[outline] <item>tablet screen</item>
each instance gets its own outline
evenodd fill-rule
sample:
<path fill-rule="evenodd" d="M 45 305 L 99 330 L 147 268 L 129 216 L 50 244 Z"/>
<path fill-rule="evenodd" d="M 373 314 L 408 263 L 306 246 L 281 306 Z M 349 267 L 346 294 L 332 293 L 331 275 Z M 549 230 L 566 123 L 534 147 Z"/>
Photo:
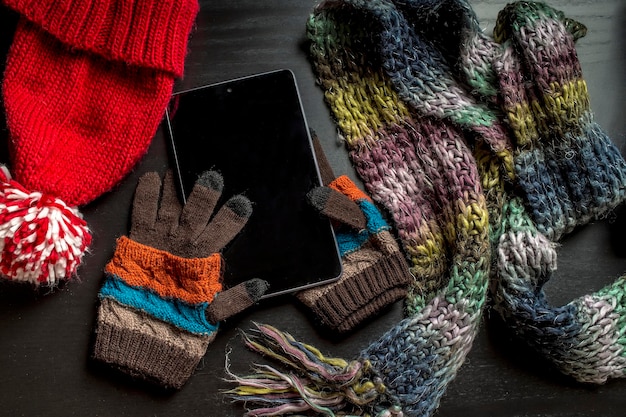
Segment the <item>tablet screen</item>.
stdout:
<path fill-rule="evenodd" d="M 233 195 L 242 193 L 253 202 L 253 213 L 244 229 L 224 250 L 225 266 L 224 282 L 227 288 L 254 277 L 268 280 L 270 287 L 267 296 L 281 294 L 328 282 L 337 278 L 341 272 L 340 258 L 332 228 L 328 219 L 322 216 L 307 202 L 306 194 L 321 183 L 309 133 L 293 73 L 288 70 L 279 70 L 186 91 L 175 94 L 167 114 L 168 131 L 182 198 L 188 196 L 196 179 L 203 171 L 212 169 L 222 173 L 224 180 L 223 201 Z"/>

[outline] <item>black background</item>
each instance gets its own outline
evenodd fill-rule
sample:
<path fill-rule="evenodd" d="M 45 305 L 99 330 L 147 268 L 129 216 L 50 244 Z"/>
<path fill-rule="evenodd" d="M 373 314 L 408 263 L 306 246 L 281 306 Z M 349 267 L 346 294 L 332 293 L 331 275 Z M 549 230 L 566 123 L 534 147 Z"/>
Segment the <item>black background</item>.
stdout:
<path fill-rule="evenodd" d="M 0 284 L 0 416 L 234 416 L 243 414 L 243 408 L 224 398 L 221 391 L 231 386 L 223 380 L 227 353 L 233 372 L 246 373 L 250 363 L 259 359 L 242 347 L 240 331 L 250 328 L 252 321 L 271 324 L 335 356 L 351 358 L 401 318 L 400 304 L 351 334 L 337 339 L 318 329 L 290 297 L 274 298 L 224 323 L 216 341 L 212 343 L 197 371 L 179 393 L 166 393 L 115 373 L 89 360 L 96 309 L 96 295 L 102 281 L 103 269 L 113 252 L 116 238 L 127 232 L 129 208 L 138 176 L 150 170 L 164 171 L 170 165 L 163 131 L 158 132 L 145 159 L 112 191 L 82 209 L 95 238 L 80 270 L 80 281 L 71 282 L 51 294 L 35 293 L 25 287 Z M 176 87 L 178 91 L 278 68 L 289 68 L 296 74 L 308 122 L 318 133 L 336 173 L 355 176 L 344 148 L 337 140 L 337 134 L 307 59 L 304 34 L 305 22 L 315 3 L 303 0 L 233 1 L 203 1 L 190 42 L 185 76 Z M 487 308 L 481 330 L 467 360 L 443 398 L 436 416 L 623 416 L 626 403 L 626 381 L 612 381 L 598 388 L 577 384 L 560 375 L 538 357 L 514 342 Z M 588 25 L 588 35 L 577 46 L 597 119 L 623 151 L 626 140 L 625 106 L 626 102 L 626 4 L 621 0 L 556 0 L 549 3 Z M 546 288 L 553 304 L 561 304 L 602 287 L 624 272 L 626 265 L 623 237 L 626 230 L 626 212 L 620 208 L 606 218 L 568 235 L 559 249 L 559 272 Z M 11 42 L 17 16 L 0 6 L 0 66 Z M 496 0 L 472 1 L 488 31 L 505 2 Z M 9 162 L 6 153 L 7 129 L 0 124 L 0 161 Z"/>

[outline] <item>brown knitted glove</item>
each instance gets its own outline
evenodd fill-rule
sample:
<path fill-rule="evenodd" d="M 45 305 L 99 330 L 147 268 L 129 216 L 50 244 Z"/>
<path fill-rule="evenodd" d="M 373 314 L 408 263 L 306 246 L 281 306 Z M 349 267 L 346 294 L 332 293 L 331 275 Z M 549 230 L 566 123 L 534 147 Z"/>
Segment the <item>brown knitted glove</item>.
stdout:
<path fill-rule="evenodd" d="M 347 332 L 406 295 L 408 285 L 412 279 L 406 261 L 380 212 L 369 197 L 346 176 L 335 178 L 327 161 L 317 138 L 313 134 L 316 153 L 325 186 L 314 189 L 309 193 L 310 203 L 322 213 L 334 221 L 336 237 L 342 259 L 343 272 L 338 281 L 296 293 L 297 298 L 309 308 L 324 325 L 338 332 Z"/>
<path fill-rule="evenodd" d="M 94 357 L 132 375 L 166 387 L 180 388 L 191 375 L 218 331 L 218 322 L 239 312 L 255 303 L 267 289 L 267 282 L 260 280 L 251 280 L 226 291 L 222 291 L 223 260 L 219 252 L 235 237 L 244 226 L 251 213 L 251 202 L 241 195 L 232 197 L 212 216 L 221 193 L 223 184 L 221 176 L 214 172 L 205 173 L 198 180 L 186 204 L 182 206 L 177 197 L 172 173 L 167 172 L 163 185 L 157 173 L 148 173 L 140 179 L 133 202 L 132 224 L 129 236 L 120 238 L 113 258 L 106 267 L 106 277 L 100 293 Z"/>

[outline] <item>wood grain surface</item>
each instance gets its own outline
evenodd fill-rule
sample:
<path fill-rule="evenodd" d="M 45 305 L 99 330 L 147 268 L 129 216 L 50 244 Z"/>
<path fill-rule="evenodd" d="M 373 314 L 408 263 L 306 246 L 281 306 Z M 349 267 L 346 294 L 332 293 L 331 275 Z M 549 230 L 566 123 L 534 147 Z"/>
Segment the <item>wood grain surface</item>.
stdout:
<path fill-rule="evenodd" d="M 164 171 L 169 165 L 168 153 L 162 130 L 157 133 L 148 153 L 135 170 L 112 191 L 82 209 L 94 235 L 94 243 L 80 271 L 80 279 L 51 293 L 35 293 L 24 287 L 0 284 L 0 416 L 235 416 L 243 414 L 244 408 L 225 399 L 221 392 L 229 387 L 224 370 L 227 360 L 233 372 L 246 373 L 251 363 L 259 358 L 242 347 L 240 332 L 251 327 L 252 321 L 268 323 L 314 345 L 330 355 L 351 358 L 401 318 L 401 305 L 396 305 L 376 319 L 344 338 L 333 338 L 313 325 L 302 309 L 290 297 L 274 298 L 224 323 L 216 341 L 211 344 L 205 358 L 186 386 L 177 393 L 164 392 L 120 375 L 90 360 L 98 291 L 103 279 L 103 269 L 113 252 L 116 239 L 127 232 L 131 200 L 139 175 L 150 170 Z M 307 0 L 224 1 L 204 0 L 190 42 L 185 76 L 175 87 L 180 90 L 279 68 L 289 68 L 295 73 L 309 125 L 317 131 L 336 173 L 355 177 L 344 147 L 338 141 L 336 130 L 315 79 L 306 53 L 305 22 L 315 3 Z M 550 366 L 512 340 L 497 319 L 487 309 L 479 335 L 466 362 L 444 396 L 436 417 L 478 416 L 527 417 L 596 416 L 618 417 L 626 415 L 626 379 L 595 387 L 577 384 L 555 372 Z M 623 151 L 626 143 L 626 2 L 622 0 L 553 0 L 549 3 L 588 26 L 588 35 L 579 41 L 578 50 L 597 120 Z M 546 288 L 552 302 L 558 305 L 595 290 L 612 281 L 626 269 L 626 253 L 623 236 L 626 229 L 626 212 L 620 208 L 606 218 L 573 233 L 559 247 L 559 271 Z M 17 16 L 0 5 L 0 70 L 11 44 Z M 471 2 L 489 33 L 497 13 L 507 2 L 492 0 Z M 0 162 L 8 162 L 6 142 L 9 135 L 0 121 Z"/>

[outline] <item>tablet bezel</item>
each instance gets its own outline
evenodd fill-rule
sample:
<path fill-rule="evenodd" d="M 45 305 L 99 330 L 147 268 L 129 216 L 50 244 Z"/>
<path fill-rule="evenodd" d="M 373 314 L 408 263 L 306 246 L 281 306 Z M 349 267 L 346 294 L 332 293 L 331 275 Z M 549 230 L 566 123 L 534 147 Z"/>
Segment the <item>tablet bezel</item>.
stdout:
<path fill-rule="evenodd" d="M 315 267 L 326 272 L 317 276 L 313 276 L 307 272 L 311 265 L 300 264 L 298 271 L 291 271 L 292 277 L 286 277 L 277 264 L 276 270 L 281 276 L 270 276 L 266 269 L 258 274 L 250 274 L 248 270 L 243 278 L 234 276 L 230 273 L 236 268 L 231 262 L 240 262 L 246 258 L 238 252 L 233 255 L 232 250 L 242 251 L 236 237 L 235 243 L 224 250 L 226 265 L 224 283 L 227 288 L 251 278 L 261 278 L 270 282 L 270 288 L 263 298 L 280 295 L 330 283 L 337 280 L 342 273 L 341 258 L 330 220 L 315 212 L 315 218 L 304 212 L 307 223 L 318 222 L 316 227 L 323 227 L 324 231 L 314 230 L 314 235 L 325 240 L 316 245 L 311 241 L 307 247 L 309 251 L 322 250 L 329 255 L 315 261 Z M 243 85 L 269 81 L 287 83 L 283 87 L 288 88 L 288 105 L 298 107 L 294 111 L 298 120 L 299 139 L 304 142 L 300 145 L 308 149 L 306 160 L 302 160 L 300 166 L 307 165 L 313 170 L 309 173 L 315 176 L 313 186 L 321 186 L 322 182 L 299 92 L 293 71 L 286 69 L 280 69 L 225 81 L 178 92 L 173 95 L 172 104 L 179 111 L 180 104 L 186 96 L 203 93 L 212 89 L 239 88 Z M 190 191 L 189 172 L 185 172 L 183 148 L 179 143 L 181 139 L 175 137 L 175 119 L 172 119 L 172 106 L 166 110 L 165 122 L 177 185 L 183 202 Z M 224 176 L 225 195 L 230 188 L 229 181 L 234 179 Z M 209 163 L 204 169 L 216 168 L 220 171 L 219 163 L 215 166 Z M 254 196 L 250 195 L 257 211 L 261 202 L 254 201 Z M 284 245 L 303 244 L 292 240 Z M 319 268 L 324 261 L 328 264 L 327 268 Z M 302 197 L 310 190 L 301 189 Z M 222 143 L 231 143 L 226 138 L 222 137 Z M 194 175 L 200 174 L 196 168 Z M 301 221 L 294 226 L 302 226 Z M 324 247 L 316 246 L 323 242 Z M 314 210 L 311 206 L 305 210 Z M 251 221 L 260 221 L 251 217 Z M 246 233 L 245 227 L 241 234 Z M 267 162 L 270 167 L 272 162 Z"/>

